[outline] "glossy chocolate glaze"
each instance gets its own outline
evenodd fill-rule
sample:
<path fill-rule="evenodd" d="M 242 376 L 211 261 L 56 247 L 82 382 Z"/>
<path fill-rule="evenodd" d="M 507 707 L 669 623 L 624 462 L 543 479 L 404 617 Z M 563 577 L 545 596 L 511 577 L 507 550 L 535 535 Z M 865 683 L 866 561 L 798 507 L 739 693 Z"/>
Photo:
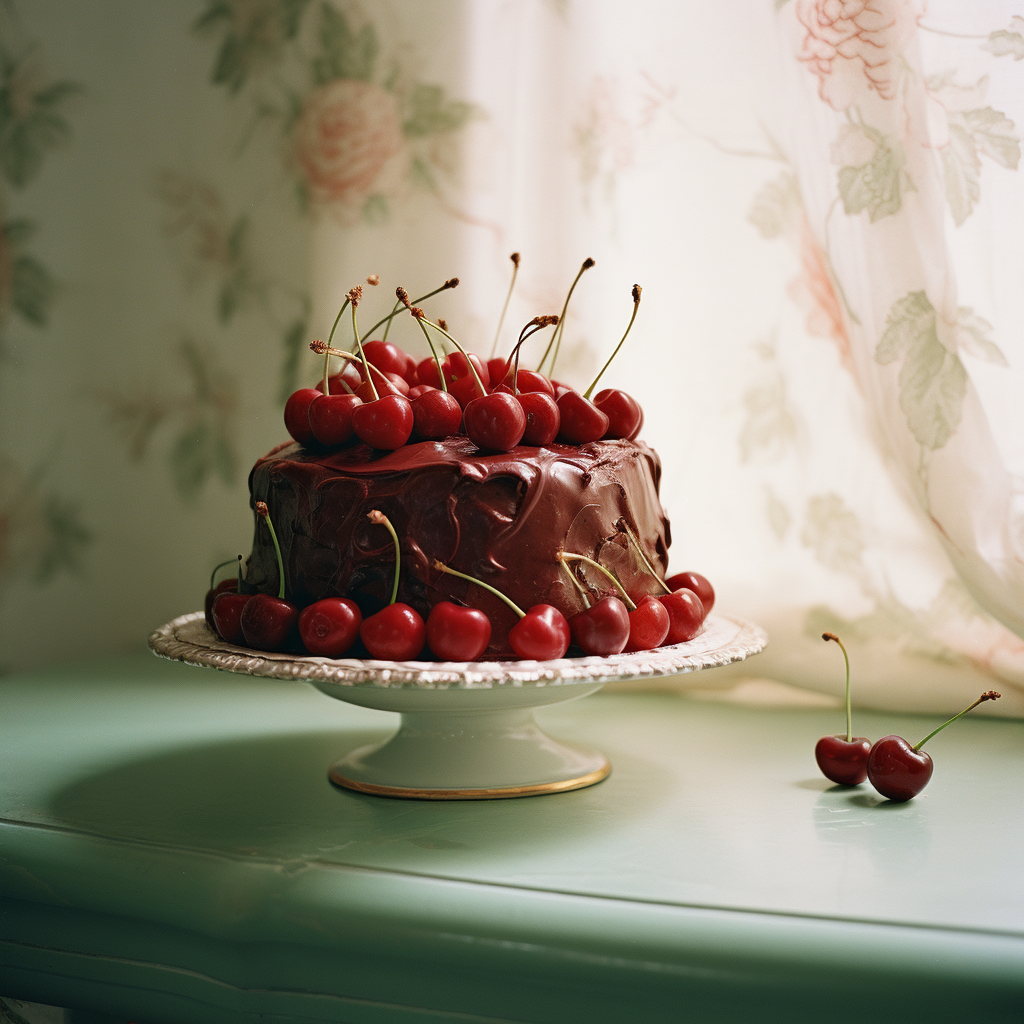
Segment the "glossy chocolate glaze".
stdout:
<path fill-rule="evenodd" d="M 614 440 L 577 446 L 519 447 L 508 453 L 483 453 L 464 436 L 411 444 L 390 453 L 359 444 L 322 454 L 291 443 L 279 446 L 255 464 L 249 479 L 251 502 L 266 500 L 281 545 L 288 599 L 302 606 L 328 596 L 350 596 L 370 615 L 390 599 L 395 554 L 388 530 L 367 520 L 367 513 L 376 508 L 389 517 L 401 539 L 402 561 L 398 598 L 427 616 L 432 606 L 445 599 L 482 609 L 492 621 L 492 640 L 484 658 L 515 658 L 506 637 L 518 617 L 502 602 L 482 588 L 432 569 L 434 558 L 493 585 L 525 610 L 537 603 L 553 604 L 569 617 L 585 605 L 555 557 L 562 550 L 587 555 L 614 571 L 634 599 L 661 591 L 637 559 L 619 525 L 623 520 L 640 539 L 652 564 L 664 575 L 671 532 L 658 497 L 661 468 L 657 454 L 641 442 Z M 253 549 L 247 567 L 247 589 L 277 592 L 276 555 L 266 526 L 257 520 Z M 609 582 L 594 569 L 578 569 L 602 594 L 614 592 Z"/>

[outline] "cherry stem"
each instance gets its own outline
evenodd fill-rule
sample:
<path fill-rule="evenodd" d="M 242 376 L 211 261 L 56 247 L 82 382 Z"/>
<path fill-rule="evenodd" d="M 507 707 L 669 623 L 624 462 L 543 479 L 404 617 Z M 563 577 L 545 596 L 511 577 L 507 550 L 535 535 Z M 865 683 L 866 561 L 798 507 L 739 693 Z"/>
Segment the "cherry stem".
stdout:
<path fill-rule="evenodd" d="M 663 579 L 658 574 L 651 563 L 646 556 L 640 544 L 638 539 L 625 521 L 621 521 L 621 525 L 634 549 L 636 553 L 650 574 L 655 579 L 666 594 L 672 593 L 671 589 Z"/>
<path fill-rule="evenodd" d="M 356 308 L 357 304 L 352 302 L 352 317 L 353 331 L 359 352 L 359 356 L 362 362 L 367 380 L 370 385 L 374 400 L 379 400 L 380 396 L 373 381 L 369 363 L 366 358 L 358 331 L 356 319 Z"/>
<path fill-rule="evenodd" d="M 417 305 L 429 298 L 443 291 L 457 287 L 459 283 L 459 278 L 452 278 L 437 288 L 414 300 L 409 304 Z M 373 325 L 366 333 L 363 337 L 368 337 L 381 326 L 388 322 L 400 312 L 400 308 L 397 305 L 393 312 Z"/>
<path fill-rule="evenodd" d="M 395 603 L 398 591 L 401 559 L 399 538 L 391 522 L 384 514 L 377 510 L 373 510 L 367 513 L 367 518 L 375 524 L 385 526 L 391 535 L 395 552 L 395 560 L 394 579 L 389 606 Z"/>
<path fill-rule="evenodd" d="M 493 342 L 490 356 L 494 359 L 500 334 L 513 291 L 520 264 L 520 253 L 512 253 L 510 258 L 514 265 L 514 269 L 509 288 L 499 321 Z"/>
<path fill-rule="evenodd" d="M 536 372 L 541 372 L 548 355 L 554 345 L 549 377 L 553 376 L 559 348 L 561 336 L 564 331 L 564 324 L 567 309 L 574 290 L 583 273 L 595 265 L 595 261 L 588 257 L 583 263 L 570 287 L 555 329 Z"/>
<path fill-rule="evenodd" d="M 236 581 L 236 593 L 241 593 L 240 589 L 240 585 L 243 579 L 243 557 L 240 553 L 237 557 L 238 567 Z"/>
<path fill-rule="evenodd" d="M 440 380 L 442 390 L 446 392 L 448 391 L 442 362 L 432 339 L 424 324 L 417 318 L 417 322 L 427 342 L 437 368 Z"/>
<path fill-rule="evenodd" d="M 391 313 L 386 319 L 385 324 L 385 328 L 382 341 L 386 342 L 391 327 L 395 318 L 402 306 L 401 300 L 396 300 L 395 304 Z M 376 328 L 371 328 L 371 331 L 367 333 L 372 333 L 372 330 Z"/>
<path fill-rule="evenodd" d="M 941 725 L 930 733 L 913 747 L 914 752 L 920 750 L 926 742 L 954 721 L 966 714 L 985 701 L 999 699 L 1001 695 L 995 691 L 987 691 L 980 696 L 977 700 L 968 707 Z"/>
<path fill-rule="evenodd" d="M 435 569 L 471 582 L 485 589 L 500 599 L 514 612 L 522 619 L 526 614 L 521 608 L 505 595 L 495 588 L 473 577 L 453 569 L 436 559 L 432 564 Z"/>
<path fill-rule="evenodd" d="M 211 590 L 215 588 L 215 578 L 218 571 L 229 564 L 234 564 L 235 560 L 234 559 L 230 559 L 216 565 L 211 573 L 210 584 L 210 588 Z"/>
<path fill-rule="evenodd" d="M 284 600 L 285 594 L 285 583 L 283 559 L 278 540 L 269 512 L 267 504 L 258 500 L 255 505 L 255 510 L 264 520 L 269 529 L 276 554 L 279 572 L 279 586 L 278 599 Z"/>
<path fill-rule="evenodd" d="M 346 360 L 350 363 L 363 364 L 359 356 L 346 351 L 327 346 L 321 341 L 317 340 L 310 343 L 310 348 L 318 354 L 324 352 Z M 390 385 L 391 383 L 385 372 L 373 364 L 368 364 L 371 371 L 376 374 L 378 379 Z M 351 387 L 343 380 L 341 382 L 348 394 L 355 394 Z"/>
<path fill-rule="evenodd" d="M 618 344 L 583 396 L 584 398 L 589 400 L 591 394 L 602 376 L 617 354 L 629 333 L 635 319 L 639 307 L 641 294 L 641 289 L 639 285 L 634 284 L 632 292 L 634 304 L 632 315 L 625 332 Z"/>
<path fill-rule="evenodd" d="M 621 594 L 626 605 L 629 611 L 635 611 L 637 606 L 630 598 L 615 575 L 609 570 L 598 562 L 586 556 L 579 554 L 564 552 L 560 552 L 557 557 L 561 560 L 570 559 L 581 561 L 597 569 L 607 576 Z"/>
<path fill-rule="evenodd" d="M 836 634 L 829 632 L 822 633 L 822 639 L 828 641 L 832 641 L 838 644 L 843 653 L 846 667 L 846 719 L 847 723 L 846 736 L 846 742 L 852 742 L 852 713 L 851 706 L 850 673 L 848 654 L 841 640 Z"/>
<path fill-rule="evenodd" d="M 347 296 L 333 324 L 327 340 L 327 345 L 330 346 L 339 322 L 345 310 L 351 301 Z M 329 354 L 325 354 L 324 375 L 324 393 L 329 394 L 328 378 L 329 372 Z"/>
<path fill-rule="evenodd" d="M 553 323 L 557 325 L 558 317 L 553 315 L 537 316 L 526 324 L 521 332 L 516 345 L 506 361 L 503 373 L 503 377 L 507 375 L 515 359 L 515 371 L 513 383 L 513 392 L 518 395 L 518 385 L 519 359 L 520 350 L 525 341 L 541 330 Z"/>
<path fill-rule="evenodd" d="M 591 604 L 585 587 L 581 583 L 565 561 L 559 558 L 559 563 L 568 576 L 584 603 L 586 609 L 590 610 Z"/>
<path fill-rule="evenodd" d="M 428 319 L 425 315 L 421 316 L 417 316 L 413 314 L 421 323 L 432 328 L 437 331 L 451 342 L 460 353 L 463 354 L 480 390 L 481 396 L 486 396 L 488 393 L 487 389 L 483 384 L 469 353 L 443 328 Z"/>

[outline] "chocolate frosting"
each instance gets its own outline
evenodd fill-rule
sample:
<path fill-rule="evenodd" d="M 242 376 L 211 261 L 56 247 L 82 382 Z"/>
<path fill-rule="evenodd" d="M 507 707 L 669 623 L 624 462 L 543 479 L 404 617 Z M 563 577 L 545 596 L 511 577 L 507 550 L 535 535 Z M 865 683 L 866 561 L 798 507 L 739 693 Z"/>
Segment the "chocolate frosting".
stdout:
<path fill-rule="evenodd" d="M 426 618 L 432 606 L 446 599 L 482 609 L 492 622 L 492 639 L 484 658 L 515 658 L 506 636 L 518 617 L 501 601 L 482 588 L 432 568 L 434 558 L 495 587 L 525 610 L 538 603 L 553 604 L 568 617 L 585 607 L 582 599 L 555 556 L 562 550 L 589 556 L 614 572 L 633 599 L 662 592 L 635 555 L 621 526 L 624 521 L 641 541 L 647 557 L 664 576 L 671 531 L 658 497 L 661 469 L 657 454 L 640 441 L 611 440 L 577 446 L 519 447 L 508 453 L 483 453 L 465 436 L 411 444 L 389 453 L 361 444 L 322 453 L 288 442 L 257 461 L 249 479 L 251 502 L 266 500 L 282 551 L 287 598 L 302 607 L 327 596 L 351 596 L 368 616 L 389 601 L 394 569 L 394 547 L 388 530 L 369 521 L 366 514 L 376 508 L 390 519 L 400 537 L 402 557 L 398 599 L 412 605 Z M 256 517 L 255 538 L 246 573 L 246 589 L 276 593 L 279 580 L 275 553 L 267 527 Z M 615 592 L 608 579 L 593 568 L 576 569 L 601 595 Z"/>

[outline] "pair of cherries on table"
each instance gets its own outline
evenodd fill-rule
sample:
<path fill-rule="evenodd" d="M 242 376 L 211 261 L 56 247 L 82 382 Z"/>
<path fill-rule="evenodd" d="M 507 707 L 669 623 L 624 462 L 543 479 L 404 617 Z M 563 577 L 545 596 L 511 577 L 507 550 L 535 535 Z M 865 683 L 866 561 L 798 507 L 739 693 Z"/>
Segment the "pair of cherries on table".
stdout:
<path fill-rule="evenodd" d="M 284 418 L 289 433 L 299 444 L 332 447 L 346 443 L 355 437 L 377 449 L 394 450 L 413 440 L 436 440 L 463 432 L 482 450 L 509 451 L 519 444 L 540 447 L 556 442 L 577 445 L 604 439 L 635 439 L 643 424 L 643 411 L 633 397 L 618 389 L 603 389 L 592 401 L 567 386 L 529 369 L 516 369 L 500 357 L 484 362 L 472 353 L 455 352 L 445 358 L 439 372 L 437 360 L 430 356 L 419 363 L 392 343 L 373 340 L 362 347 L 368 361 L 365 368 L 351 360 L 344 370 L 314 388 L 299 389 L 287 400 Z M 328 352 L 320 343 L 312 343 L 315 351 Z M 373 376 L 372 389 L 366 376 Z"/>
<path fill-rule="evenodd" d="M 872 744 L 867 738 L 852 736 L 849 659 L 844 645 L 835 633 L 824 632 L 821 639 L 837 643 L 842 649 L 846 666 L 846 701 L 847 733 L 822 737 L 816 744 L 815 755 L 819 767 L 826 778 L 840 785 L 856 786 L 868 779 L 879 793 L 894 802 L 905 802 L 920 793 L 930 781 L 934 766 L 930 755 L 921 749 L 925 743 L 947 726 L 985 701 L 999 699 L 1001 695 L 995 691 L 987 691 L 968 707 L 938 727 L 913 746 L 899 735 L 888 735 Z"/>

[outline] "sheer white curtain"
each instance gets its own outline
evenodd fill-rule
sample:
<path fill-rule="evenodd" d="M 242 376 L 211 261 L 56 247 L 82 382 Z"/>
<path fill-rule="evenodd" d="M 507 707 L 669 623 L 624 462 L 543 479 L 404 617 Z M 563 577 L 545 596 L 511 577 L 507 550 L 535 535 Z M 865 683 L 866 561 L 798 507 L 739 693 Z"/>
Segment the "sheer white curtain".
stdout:
<path fill-rule="evenodd" d="M 879 707 L 955 710 L 987 687 L 1003 690 L 995 713 L 1024 714 L 1024 290 L 1019 288 L 1024 191 L 1017 173 L 1024 108 L 1024 25 L 1005 4 L 929 4 L 907 0 L 802 0 L 708 3 L 480 2 L 461 4 L 392 4 L 395 17 L 434 76 L 475 106 L 476 116 L 437 155 L 447 169 L 428 190 L 396 206 L 387 225 L 356 220 L 324 201 L 316 225 L 316 323 L 328 322 L 346 287 L 373 271 L 386 283 L 425 288 L 455 273 L 463 282 L 445 309 L 449 322 L 476 350 L 488 352 L 515 250 L 524 260 L 502 347 L 534 313 L 555 312 L 582 259 L 598 261 L 576 291 L 557 377 L 583 387 L 622 333 L 634 280 L 645 287 L 636 329 L 608 378 L 638 397 L 646 411 L 644 435 L 665 461 L 663 499 L 673 523 L 672 569 L 703 571 L 718 588 L 720 610 L 755 618 L 769 629 L 772 645 L 759 659 L 715 678 L 757 674 L 827 693 L 839 693 L 842 675 L 819 633 L 832 628 L 852 647 L 856 700 Z M 708 686 L 710 679 L 682 677 L 677 684 Z"/>

